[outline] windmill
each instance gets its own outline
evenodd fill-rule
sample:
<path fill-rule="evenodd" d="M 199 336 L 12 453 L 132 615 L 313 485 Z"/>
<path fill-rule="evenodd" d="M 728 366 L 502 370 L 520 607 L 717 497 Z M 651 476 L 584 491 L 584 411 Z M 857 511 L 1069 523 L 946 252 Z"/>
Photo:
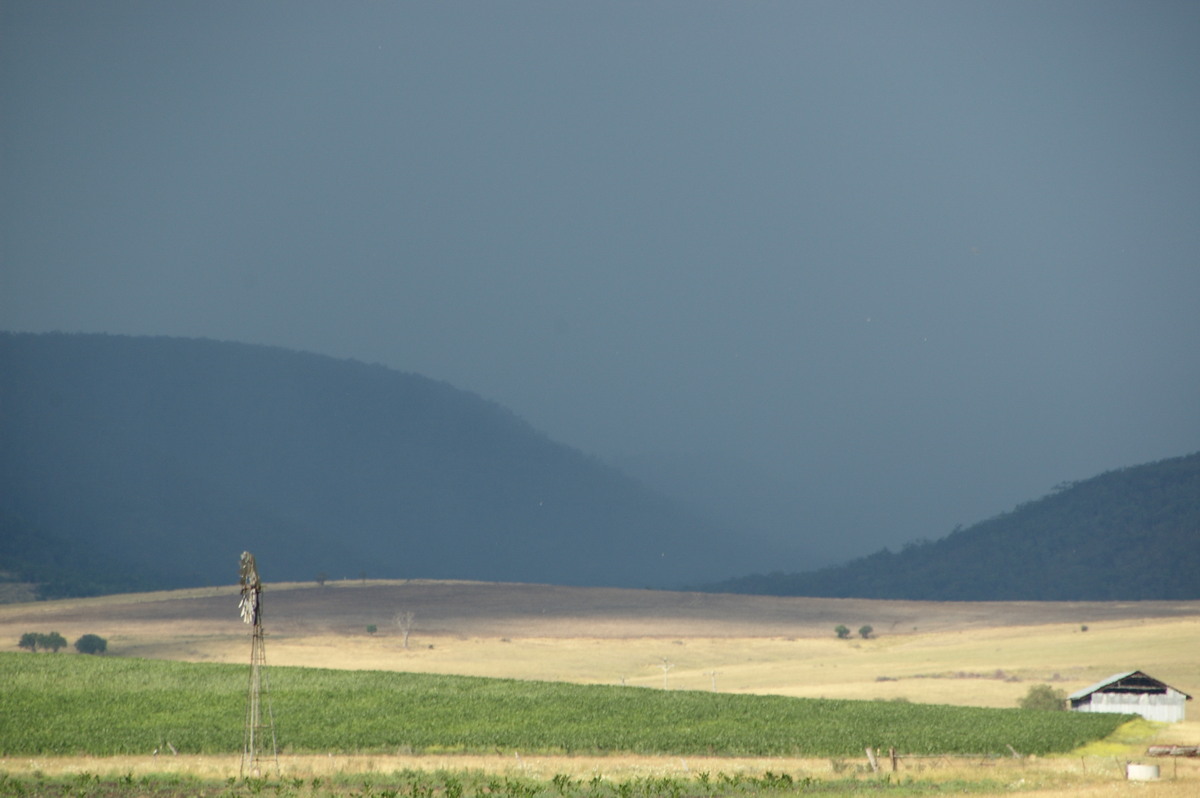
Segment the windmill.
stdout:
<path fill-rule="evenodd" d="M 260 775 L 261 760 L 269 756 L 273 759 L 276 773 L 279 767 L 273 719 L 265 670 L 265 651 L 261 596 L 262 584 L 258 573 L 254 556 L 245 550 L 240 557 L 240 575 L 241 593 L 239 609 L 242 620 L 253 628 L 252 637 L 251 660 L 241 771 L 242 775 Z M 266 697 L 267 718 L 265 724 L 262 717 L 262 698 Z"/>

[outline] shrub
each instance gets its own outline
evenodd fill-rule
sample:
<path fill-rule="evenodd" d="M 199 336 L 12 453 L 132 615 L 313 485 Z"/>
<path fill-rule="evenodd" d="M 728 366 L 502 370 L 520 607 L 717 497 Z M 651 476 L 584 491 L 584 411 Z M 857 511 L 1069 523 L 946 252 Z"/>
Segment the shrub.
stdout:
<path fill-rule="evenodd" d="M 850 635 L 850 629 L 844 625 L 839 625 L 834 629 L 836 636 L 840 639 L 848 639 Z"/>
<path fill-rule="evenodd" d="M 860 637 L 864 639 L 869 639 L 872 635 L 874 631 L 872 625 L 863 625 L 859 630 Z"/>
<path fill-rule="evenodd" d="M 56 631 L 48 634 L 28 632 L 23 634 L 18 643 L 19 647 L 35 652 L 40 648 L 56 652 L 67 645 L 66 639 Z"/>
<path fill-rule="evenodd" d="M 94 634 L 85 634 L 75 641 L 74 646 L 77 651 L 82 654 L 97 654 L 104 653 L 107 648 L 107 640 Z"/>
<path fill-rule="evenodd" d="M 1065 703 L 1066 694 L 1062 690 L 1053 688 L 1046 684 L 1031 685 L 1026 695 L 1018 701 L 1020 708 L 1034 710 L 1066 710 Z"/>
<path fill-rule="evenodd" d="M 56 652 L 67 645 L 67 641 L 62 635 L 57 632 L 52 632 L 48 634 L 41 634 L 37 635 L 37 645 L 44 649 L 48 649 L 53 652 Z"/>

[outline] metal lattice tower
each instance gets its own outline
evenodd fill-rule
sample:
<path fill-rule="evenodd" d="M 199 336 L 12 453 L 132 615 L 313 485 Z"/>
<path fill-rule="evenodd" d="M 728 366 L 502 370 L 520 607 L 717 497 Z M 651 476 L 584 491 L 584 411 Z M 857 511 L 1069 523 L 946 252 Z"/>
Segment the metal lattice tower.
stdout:
<path fill-rule="evenodd" d="M 243 749 L 240 772 L 242 776 L 260 776 L 264 759 L 274 762 L 275 775 L 280 773 L 274 725 L 265 666 L 265 637 L 262 621 L 261 583 L 253 554 L 243 551 L 240 561 L 241 595 L 239 609 L 243 621 L 253 629 Z M 264 700 L 266 707 L 266 719 L 262 718 Z"/>

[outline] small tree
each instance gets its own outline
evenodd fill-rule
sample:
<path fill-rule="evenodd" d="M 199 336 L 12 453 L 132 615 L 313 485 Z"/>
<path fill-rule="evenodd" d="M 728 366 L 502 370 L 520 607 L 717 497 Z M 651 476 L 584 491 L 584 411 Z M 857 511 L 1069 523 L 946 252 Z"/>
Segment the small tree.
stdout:
<path fill-rule="evenodd" d="M 850 636 L 850 629 L 844 625 L 839 625 L 834 629 L 837 638 L 842 639 L 848 639 Z"/>
<path fill-rule="evenodd" d="M 39 644 L 40 635 L 38 633 L 28 632 L 22 635 L 19 641 L 19 647 L 23 649 L 27 649 L 32 652 L 36 652 Z"/>
<path fill-rule="evenodd" d="M 51 632 L 51 633 L 38 636 L 38 644 L 44 649 L 48 649 L 53 652 L 57 653 L 62 648 L 66 647 L 68 644 L 67 640 L 57 632 Z"/>
<path fill-rule="evenodd" d="M 370 624 L 366 626 L 366 630 L 368 634 L 373 635 L 377 632 L 377 624 Z"/>
<path fill-rule="evenodd" d="M 404 649 L 409 649 L 409 638 L 415 618 L 415 614 L 411 611 L 398 611 L 394 620 L 402 636 L 402 644 Z"/>
<path fill-rule="evenodd" d="M 872 636 L 873 632 L 873 627 L 870 625 L 862 625 L 859 630 L 860 637 L 864 639 L 868 639 Z"/>
<path fill-rule="evenodd" d="M 95 634 L 85 634 L 75 641 L 74 648 L 81 654 L 90 654 L 94 655 L 104 653 L 107 648 L 107 640 Z"/>
<path fill-rule="evenodd" d="M 1031 685 L 1026 695 L 1019 702 L 1019 708 L 1033 710 L 1066 710 L 1065 701 L 1066 695 L 1064 691 L 1052 687 L 1046 684 Z"/>

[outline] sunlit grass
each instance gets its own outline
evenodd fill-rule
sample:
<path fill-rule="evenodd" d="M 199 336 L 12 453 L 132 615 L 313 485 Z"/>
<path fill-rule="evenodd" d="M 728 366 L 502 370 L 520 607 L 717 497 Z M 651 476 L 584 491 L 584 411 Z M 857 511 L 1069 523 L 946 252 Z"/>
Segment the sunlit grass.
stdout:
<path fill-rule="evenodd" d="M 1143 753 L 1148 743 L 1160 735 L 1167 724 L 1149 721 L 1142 718 L 1138 718 L 1124 723 L 1104 738 L 1090 742 L 1072 752 L 1080 756 L 1091 756 L 1132 757 Z"/>

